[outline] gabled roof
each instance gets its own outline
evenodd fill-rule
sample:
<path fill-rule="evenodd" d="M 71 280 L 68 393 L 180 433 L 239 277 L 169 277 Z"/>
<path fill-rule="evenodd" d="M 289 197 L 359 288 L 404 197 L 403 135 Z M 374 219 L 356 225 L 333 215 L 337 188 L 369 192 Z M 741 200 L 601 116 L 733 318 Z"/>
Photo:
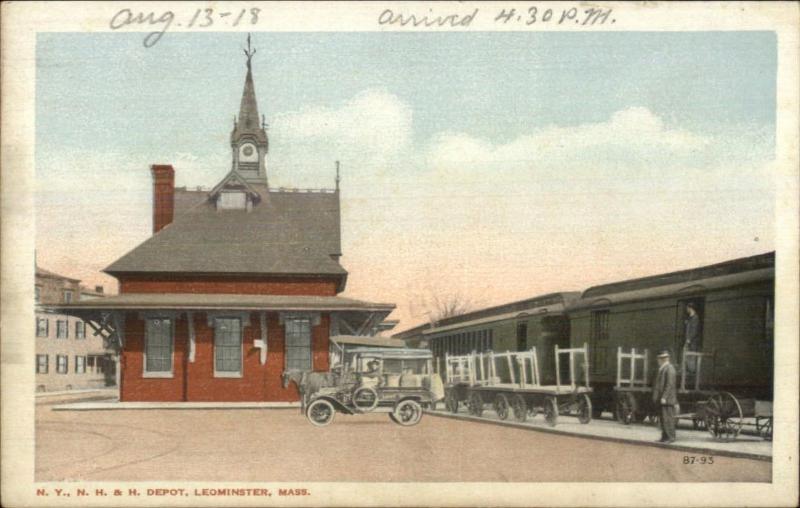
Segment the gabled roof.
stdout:
<path fill-rule="evenodd" d="M 61 275 L 51 271 L 42 268 L 36 265 L 35 270 L 35 275 L 38 277 L 43 277 L 59 279 L 68 281 L 73 282 L 79 282 L 79 279 L 77 279 Z"/>
<path fill-rule="evenodd" d="M 104 271 L 112 275 L 126 273 L 317 275 L 345 276 L 347 272 L 332 257 L 341 255 L 339 220 L 339 194 L 334 192 L 275 192 L 262 185 L 250 186 L 264 198 L 251 210 L 219 210 L 207 199 L 176 213 L 173 222 L 110 265 Z"/>
<path fill-rule="evenodd" d="M 261 195 L 252 184 L 248 183 L 242 176 L 235 171 L 231 170 L 208 194 L 209 198 L 214 198 L 226 188 L 231 187 L 240 189 L 248 194 L 257 200 L 261 199 Z"/>

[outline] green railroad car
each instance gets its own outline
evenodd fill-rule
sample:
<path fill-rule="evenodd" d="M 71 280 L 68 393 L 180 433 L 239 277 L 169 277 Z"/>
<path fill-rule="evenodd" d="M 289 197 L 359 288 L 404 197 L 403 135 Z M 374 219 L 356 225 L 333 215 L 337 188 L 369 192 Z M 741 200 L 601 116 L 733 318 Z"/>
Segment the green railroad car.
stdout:
<path fill-rule="evenodd" d="M 573 348 L 588 342 L 593 393 L 592 404 L 596 413 L 613 410 L 613 394 L 617 372 L 617 349 L 650 351 L 648 373 L 657 373 L 656 352 L 661 349 L 669 349 L 679 372 L 687 331 L 687 306 L 693 307 L 698 317 L 693 350 L 711 354 L 703 361 L 700 382 L 706 387 L 764 400 L 772 400 L 774 321 L 774 252 L 693 269 L 591 287 L 568 307 L 570 336 Z"/>
<path fill-rule="evenodd" d="M 410 346 L 429 348 L 433 353 L 438 372 L 444 372 L 445 355 L 461 355 L 473 352 L 487 352 L 526 351 L 535 346 L 539 352 L 540 371 L 543 383 L 555 384 L 555 376 L 553 352 L 556 345 L 562 348 L 570 347 L 569 319 L 565 313 L 566 307 L 580 296 L 579 292 L 567 292 L 550 294 L 494 307 L 483 309 L 444 319 L 435 323 L 416 327 L 393 337 L 406 340 Z"/>

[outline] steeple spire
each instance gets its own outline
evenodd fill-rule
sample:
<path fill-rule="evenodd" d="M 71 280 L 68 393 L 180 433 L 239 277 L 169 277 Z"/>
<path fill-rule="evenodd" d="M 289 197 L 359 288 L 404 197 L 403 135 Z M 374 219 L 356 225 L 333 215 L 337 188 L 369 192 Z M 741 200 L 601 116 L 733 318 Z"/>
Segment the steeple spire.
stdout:
<path fill-rule="evenodd" d="M 256 52 L 255 48 L 251 48 L 250 34 L 249 33 L 247 41 L 248 47 L 244 51 L 247 58 L 247 73 L 241 102 L 240 109 L 238 128 L 247 130 L 258 129 L 259 125 L 259 117 L 252 74 L 252 68 L 251 61 Z"/>
<path fill-rule="evenodd" d="M 257 50 L 251 46 L 251 38 L 248 33 L 247 48 L 243 50 L 246 57 L 247 70 L 238 118 L 234 117 L 234 128 L 231 134 L 231 145 L 233 149 L 233 170 L 237 172 L 248 181 L 254 183 L 267 183 L 266 166 L 265 156 L 268 150 L 268 140 L 265 128 L 266 122 L 264 118 L 259 116 L 252 70 L 252 59 Z"/>

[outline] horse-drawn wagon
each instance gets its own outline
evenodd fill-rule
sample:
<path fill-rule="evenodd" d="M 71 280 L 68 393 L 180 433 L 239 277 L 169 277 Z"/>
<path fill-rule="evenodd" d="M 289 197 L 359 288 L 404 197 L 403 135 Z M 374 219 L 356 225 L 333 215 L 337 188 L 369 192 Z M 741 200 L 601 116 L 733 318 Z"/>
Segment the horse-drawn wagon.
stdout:
<path fill-rule="evenodd" d="M 444 394 L 441 379 L 433 370 L 433 359 L 431 351 L 416 349 L 357 348 L 350 351 L 346 362 L 331 370 L 329 382 L 309 392 L 307 383 L 298 383 L 303 399 L 304 413 L 311 423 L 317 426 L 325 426 L 332 422 L 337 412 L 350 415 L 378 412 L 387 413 L 395 423 L 405 426 L 415 425 L 421 420 L 423 409 L 432 407 Z"/>
<path fill-rule="evenodd" d="M 445 405 L 450 412 L 457 413 L 461 404 L 465 404 L 472 416 L 481 416 L 487 403 L 491 403 L 498 418 L 505 421 L 512 413 L 516 420 L 521 422 L 542 412 L 548 424 L 555 427 L 559 415 L 576 415 L 581 423 L 588 423 L 592 417 L 589 380 L 589 368 L 587 360 L 587 346 L 579 348 L 565 349 L 554 348 L 556 380 L 556 385 L 544 385 L 540 383 L 539 367 L 536 348 L 526 351 L 498 353 L 490 352 L 455 356 L 447 355 L 445 359 L 446 370 Z M 568 356 L 568 369 L 562 377 L 561 356 Z"/>

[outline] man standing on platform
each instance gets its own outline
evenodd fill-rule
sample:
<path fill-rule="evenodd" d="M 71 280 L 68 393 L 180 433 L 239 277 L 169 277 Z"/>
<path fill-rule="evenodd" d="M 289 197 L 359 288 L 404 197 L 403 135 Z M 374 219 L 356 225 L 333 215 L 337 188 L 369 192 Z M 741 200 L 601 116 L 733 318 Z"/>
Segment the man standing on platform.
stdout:
<path fill-rule="evenodd" d="M 670 355 L 668 350 L 662 350 L 658 356 L 659 370 L 657 375 L 656 382 L 653 388 L 653 404 L 660 408 L 660 424 L 662 432 L 662 437 L 657 441 L 664 443 L 673 443 L 676 439 L 676 409 L 678 404 L 676 394 L 676 373 L 675 369 L 670 362 Z"/>

